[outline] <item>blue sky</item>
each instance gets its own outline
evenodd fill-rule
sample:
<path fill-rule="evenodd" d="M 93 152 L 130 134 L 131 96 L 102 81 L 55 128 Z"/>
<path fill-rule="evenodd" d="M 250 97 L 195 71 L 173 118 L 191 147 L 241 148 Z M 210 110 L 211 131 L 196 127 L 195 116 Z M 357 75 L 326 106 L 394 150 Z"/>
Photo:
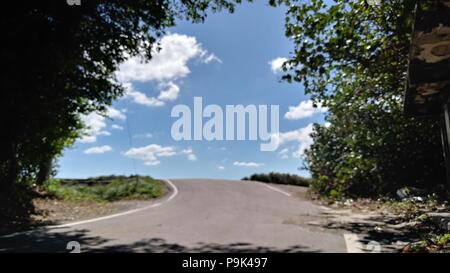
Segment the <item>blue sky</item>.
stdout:
<path fill-rule="evenodd" d="M 292 50 L 293 45 L 284 35 L 284 9 L 269 7 L 263 0 L 256 3 L 239 5 L 234 14 L 223 13 L 210 15 L 203 25 L 180 22 L 161 39 L 162 50 L 150 63 L 142 64 L 136 59 L 132 59 L 121 66 L 118 77 L 127 87 L 126 95 L 115 102 L 108 112 L 108 119 L 94 113 L 83 118 L 89 127 L 85 136 L 65 151 L 63 157 L 59 160 L 58 177 L 79 178 L 112 174 L 134 174 L 149 175 L 159 178 L 220 178 L 239 179 L 252 173 L 274 171 L 308 175 L 305 171 L 297 170 L 302 165 L 301 152 L 311 141 L 308 135 L 314 122 L 322 123 L 324 109 L 313 109 L 300 84 L 281 83 L 279 66 Z M 276 152 L 260 152 L 260 141 L 174 141 L 171 136 L 171 128 L 176 119 L 171 117 L 171 109 L 178 104 L 192 105 L 195 96 L 203 98 L 203 105 L 216 104 L 224 107 L 228 104 L 280 105 L 280 134 L 281 144 Z"/>

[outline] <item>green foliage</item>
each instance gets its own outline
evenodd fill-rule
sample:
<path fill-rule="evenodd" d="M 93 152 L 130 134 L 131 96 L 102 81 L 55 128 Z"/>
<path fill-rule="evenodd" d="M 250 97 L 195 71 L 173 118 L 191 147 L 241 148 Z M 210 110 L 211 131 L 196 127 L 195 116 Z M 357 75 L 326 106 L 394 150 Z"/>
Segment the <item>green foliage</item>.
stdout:
<path fill-rule="evenodd" d="M 96 111 L 103 113 L 106 107 L 123 93 L 123 88 L 115 79 L 115 72 L 119 64 L 130 56 L 143 55 L 143 62 L 152 58 L 152 46 L 168 27 L 174 26 L 176 19 L 184 19 L 199 23 L 204 20 L 208 11 L 233 10 L 235 4 L 242 0 L 207 0 L 195 1 L 173 0 L 159 0 L 147 1 L 143 0 L 121 1 L 97 0 L 83 1 L 82 6 L 69 6 L 65 0 L 12 2 L 2 14 L 1 31 L 3 35 L 1 51 L 2 63 L 7 69 L 1 74 L 0 111 L 0 133 L 0 188 L 6 189 L 19 180 L 28 181 L 35 178 L 41 168 L 57 156 L 78 137 L 81 128 L 80 115 Z"/>
<path fill-rule="evenodd" d="M 426 237 L 430 237 L 417 243 L 407 246 L 404 250 L 404 252 L 415 253 L 450 253 L 450 233 L 445 234 L 434 235 L 432 234 Z"/>
<path fill-rule="evenodd" d="M 51 179 L 45 183 L 45 188 L 49 193 L 66 200 L 70 200 L 74 201 L 81 200 L 114 201 L 124 199 L 146 199 L 155 198 L 161 196 L 165 191 L 162 183 L 150 177 L 141 177 L 131 176 L 127 177 L 123 176 L 104 176 L 102 177 L 75 180 L 63 179 Z"/>
<path fill-rule="evenodd" d="M 314 143 L 306 154 L 308 166 L 314 178 L 312 188 L 323 194 L 335 196 L 351 195 L 368 196 L 390 193 L 403 186 L 431 187 L 445 181 L 439 126 L 438 120 L 411 118 L 403 115 L 403 94 L 405 86 L 408 56 L 413 18 L 413 11 L 416 1 L 382 1 L 378 4 L 369 5 L 366 1 L 346 0 L 322 1 L 281 0 L 270 2 L 274 4 L 287 4 L 286 23 L 286 36 L 292 39 L 296 49 L 284 67 L 286 74 L 283 78 L 289 82 L 296 81 L 303 85 L 305 93 L 310 95 L 315 103 L 328 107 L 327 127 L 316 125 L 312 136 Z"/>
<path fill-rule="evenodd" d="M 249 177 L 245 177 L 241 179 L 243 180 L 256 181 L 268 183 L 279 184 L 291 185 L 302 186 L 308 187 L 310 185 L 311 181 L 312 180 L 296 175 L 272 172 L 268 174 L 260 173 L 262 174 L 254 174 Z"/>

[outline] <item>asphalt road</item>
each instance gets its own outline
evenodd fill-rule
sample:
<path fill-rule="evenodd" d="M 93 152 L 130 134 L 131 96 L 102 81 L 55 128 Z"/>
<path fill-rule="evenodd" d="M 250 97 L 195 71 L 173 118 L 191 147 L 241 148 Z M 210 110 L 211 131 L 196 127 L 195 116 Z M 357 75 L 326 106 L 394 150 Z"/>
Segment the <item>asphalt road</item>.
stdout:
<path fill-rule="evenodd" d="M 141 209 L 98 219 L 53 227 L 39 228 L 30 231 L 0 237 L 0 252 L 67 252 L 68 243 L 75 246 L 72 250 L 84 252 L 346 252 L 346 243 L 342 234 L 323 230 L 312 230 L 307 227 L 290 223 L 290 219 L 298 219 L 306 215 L 317 215 L 321 213 L 321 208 L 313 203 L 293 195 L 279 187 L 255 182 L 191 179 L 189 180 L 169 180 L 172 189 L 166 198 Z"/>

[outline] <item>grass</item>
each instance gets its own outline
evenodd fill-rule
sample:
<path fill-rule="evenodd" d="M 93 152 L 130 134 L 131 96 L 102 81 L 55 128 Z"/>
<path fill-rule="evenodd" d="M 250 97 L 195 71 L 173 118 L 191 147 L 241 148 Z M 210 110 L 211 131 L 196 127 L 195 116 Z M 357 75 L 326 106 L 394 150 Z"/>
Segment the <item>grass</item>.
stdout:
<path fill-rule="evenodd" d="M 85 179 L 52 179 L 46 182 L 44 187 L 47 192 L 59 198 L 72 201 L 85 200 L 93 200 L 103 202 L 122 200 L 141 199 L 150 199 L 159 197 L 165 193 L 165 188 L 161 182 L 150 177 L 136 176 L 104 176 Z"/>

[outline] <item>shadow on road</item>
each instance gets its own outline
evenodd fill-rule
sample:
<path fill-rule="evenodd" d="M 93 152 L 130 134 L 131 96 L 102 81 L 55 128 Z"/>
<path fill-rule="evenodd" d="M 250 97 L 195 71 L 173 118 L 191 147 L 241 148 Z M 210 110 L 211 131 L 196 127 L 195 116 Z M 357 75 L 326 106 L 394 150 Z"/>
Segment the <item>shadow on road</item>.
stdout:
<path fill-rule="evenodd" d="M 78 242 L 82 245 L 99 245 L 108 241 L 109 240 L 94 236 L 89 236 L 87 230 L 52 232 L 48 229 L 44 228 L 37 228 L 32 231 L 21 233 L 16 235 L 4 236 L 0 237 L 0 253 L 9 252 L 70 252 L 66 247 L 69 242 L 74 241 Z"/>
<path fill-rule="evenodd" d="M 124 252 L 163 253 L 196 253 L 200 252 L 215 253 L 223 253 L 227 252 L 232 253 L 266 253 L 279 252 L 288 253 L 311 252 L 317 252 L 302 246 L 292 246 L 286 249 L 280 249 L 262 246 L 256 246 L 249 243 L 245 243 L 239 242 L 227 244 L 203 243 L 198 243 L 194 246 L 185 246 L 174 243 L 168 243 L 166 240 L 158 238 L 151 239 L 131 244 L 115 245 L 92 250 L 92 252 Z"/>
<path fill-rule="evenodd" d="M 57 231 L 41 228 L 30 232 L 18 234 L 6 237 L 0 237 L 0 253 L 15 252 L 34 252 L 55 253 L 53 252 L 66 253 L 71 251 L 66 248 L 68 242 L 75 241 L 79 243 L 81 248 L 82 253 L 95 253 L 99 252 L 110 253 L 191 253 L 199 252 L 216 253 L 226 252 L 237 253 L 257 253 L 280 252 L 284 253 L 315 252 L 319 252 L 309 248 L 298 245 L 292 246 L 285 249 L 281 249 L 264 246 L 257 246 L 249 243 L 239 242 L 226 244 L 206 243 L 200 242 L 190 246 L 186 246 L 175 243 L 170 243 L 163 239 L 159 238 L 153 238 L 127 244 L 114 244 L 113 240 L 108 239 L 96 236 L 90 236 L 88 230 L 67 231 L 61 230 Z"/>

